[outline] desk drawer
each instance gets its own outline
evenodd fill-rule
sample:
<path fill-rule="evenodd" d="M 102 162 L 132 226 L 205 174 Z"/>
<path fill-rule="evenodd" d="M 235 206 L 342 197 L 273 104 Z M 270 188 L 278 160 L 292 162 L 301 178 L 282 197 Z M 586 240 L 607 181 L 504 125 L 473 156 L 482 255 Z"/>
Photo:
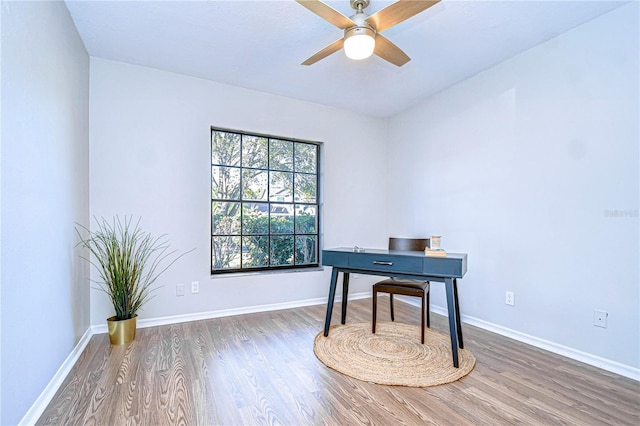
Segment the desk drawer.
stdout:
<path fill-rule="evenodd" d="M 421 273 L 423 266 L 423 259 L 418 257 L 402 256 L 379 255 L 363 253 L 355 253 L 349 255 L 349 267 L 363 269 L 379 271 L 399 271 L 409 273 Z"/>
<path fill-rule="evenodd" d="M 443 277 L 451 277 L 462 278 L 465 274 L 467 269 L 466 254 L 461 258 L 459 254 L 457 257 L 424 257 L 424 271 L 428 272 L 431 275 Z"/>
<path fill-rule="evenodd" d="M 322 253 L 322 264 L 327 266 L 342 267 L 346 268 L 349 267 L 349 253 L 343 251 L 323 250 Z"/>

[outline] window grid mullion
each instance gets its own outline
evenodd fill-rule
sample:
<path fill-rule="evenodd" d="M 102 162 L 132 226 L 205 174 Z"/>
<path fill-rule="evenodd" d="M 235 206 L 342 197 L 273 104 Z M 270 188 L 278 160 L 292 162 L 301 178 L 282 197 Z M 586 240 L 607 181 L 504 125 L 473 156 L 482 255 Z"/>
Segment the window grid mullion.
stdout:
<path fill-rule="evenodd" d="M 297 215 L 295 199 L 296 181 L 295 177 L 296 167 L 295 155 L 296 151 L 296 145 L 297 144 L 293 143 L 292 158 L 292 196 L 293 222 L 293 264 L 297 265 L 296 253 L 298 236 L 297 231 Z"/>
<path fill-rule="evenodd" d="M 245 234 L 244 231 L 244 197 L 243 193 L 244 185 L 243 181 L 244 177 L 243 168 L 243 150 L 244 134 L 240 134 L 240 145 L 239 158 L 240 176 L 239 180 L 240 184 L 239 192 L 240 206 L 240 268 L 243 269 L 244 267 L 243 251 Z"/>
<path fill-rule="evenodd" d="M 268 222 L 268 229 L 267 260 L 268 266 L 271 266 L 271 253 L 272 241 L 271 237 L 272 233 L 271 226 L 271 215 L 272 211 L 271 204 L 271 154 L 270 150 L 271 146 L 271 138 L 267 138 L 267 202 L 268 216 L 267 214 Z"/>

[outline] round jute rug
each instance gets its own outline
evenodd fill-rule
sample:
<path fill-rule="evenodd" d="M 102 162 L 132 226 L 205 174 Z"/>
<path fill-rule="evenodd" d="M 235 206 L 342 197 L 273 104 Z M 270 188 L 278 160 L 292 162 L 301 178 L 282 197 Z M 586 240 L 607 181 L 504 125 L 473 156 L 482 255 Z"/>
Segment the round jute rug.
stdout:
<path fill-rule="evenodd" d="M 424 346 L 420 341 L 420 327 L 396 322 L 377 322 L 375 335 L 371 331 L 371 323 L 362 323 L 331 326 L 329 336 L 324 337 L 322 330 L 316 337 L 314 343 L 314 351 L 318 359 L 328 367 L 353 378 L 378 384 L 417 387 L 433 386 L 453 382 L 469 374 L 475 365 L 475 358 L 468 349 L 459 349 L 459 368 L 455 368 L 452 363 L 450 336 L 430 329 L 426 329 Z"/>

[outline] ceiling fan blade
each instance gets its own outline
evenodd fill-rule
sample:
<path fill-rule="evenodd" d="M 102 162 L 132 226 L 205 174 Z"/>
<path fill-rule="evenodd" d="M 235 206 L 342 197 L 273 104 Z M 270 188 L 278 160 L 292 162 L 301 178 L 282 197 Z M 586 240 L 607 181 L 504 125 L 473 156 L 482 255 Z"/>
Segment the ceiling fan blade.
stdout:
<path fill-rule="evenodd" d="M 343 29 L 357 25 L 352 20 L 319 0 L 295 0 L 300 4 L 315 14 L 339 28 Z"/>
<path fill-rule="evenodd" d="M 399 67 L 405 64 L 411 60 L 409 56 L 407 55 L 399 48 L 385 37 L 380 34 L 376 34 L 374 53 L 384 59 Z"/>
<path fill-rule="evenodd" d="M 366 22 L 373 26 L 377 32 L 381 32 L 423 11 L 439 2 L 441 0 L 400 0 L 377 12 L 366 19 Z"/>
<path fill-rule="evenodd" d="M 344 39 L 339 39 L 316 53 L 302 63 L 301 65 L 311 65 L 320 60 L 330 55 L 343 48 L 344 43 Z"/>

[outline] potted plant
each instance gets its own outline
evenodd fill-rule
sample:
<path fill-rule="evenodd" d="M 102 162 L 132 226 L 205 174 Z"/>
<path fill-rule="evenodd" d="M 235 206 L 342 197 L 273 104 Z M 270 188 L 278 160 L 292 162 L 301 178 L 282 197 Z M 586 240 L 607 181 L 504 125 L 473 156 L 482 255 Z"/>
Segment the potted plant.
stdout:
<path fill-rule="evenodd" d="M 174 257 L 175 251 L 168 252 L 169 244 L 165 235 L 155 238 L 150 233 L 142 231 L 139 218 L 134 225 L 131 217 L 121 220 L 117 216 L 111 223 L 104 219 L 95 219 L 96 227 L 94 231 L 77 223 L 76 230 L 80 240 L 79 246 L 86 248 L 90 253 L 90 257 L 82 257 L 95 267 L 101 279 L 92 281 L 99 285 L 96 288 L 108 294 L 116 314 L 107 320 L 111 345 L 122 345 L 135 340 L 137 313 L 152 296 L 152 285 L 162 273 L 188 252 Z"/>

